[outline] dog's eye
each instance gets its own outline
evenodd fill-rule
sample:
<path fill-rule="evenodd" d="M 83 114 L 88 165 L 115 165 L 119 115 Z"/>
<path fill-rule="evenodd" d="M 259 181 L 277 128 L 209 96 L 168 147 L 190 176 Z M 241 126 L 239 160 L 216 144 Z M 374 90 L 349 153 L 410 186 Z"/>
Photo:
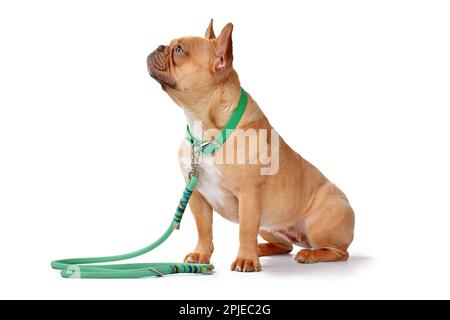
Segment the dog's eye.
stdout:
<path fill-rule="evenodd" d="M 175 52 L 179 54 L 183 54 L 184 52 L 184 50 L 181 45 L 177 45 L 174 50 L 175 50 Z"/>

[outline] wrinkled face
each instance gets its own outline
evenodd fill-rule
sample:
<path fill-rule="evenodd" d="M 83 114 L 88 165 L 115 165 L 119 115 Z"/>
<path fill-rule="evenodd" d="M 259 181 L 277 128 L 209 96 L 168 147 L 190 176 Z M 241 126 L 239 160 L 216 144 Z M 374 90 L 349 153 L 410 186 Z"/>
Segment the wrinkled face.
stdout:
<path fill-rule="evenodd" d="M 147 62 L 148 70 L 152 78 L 159 82 L 164 90 L 180 105 L 188 108 L 190 104 L 194 104 L 213 88 L 217 82 L 221 80 L 232 69 L 232 48 L 231 39 L 232 25 L 228 24 L 224 29 L 218 38 L 216 38 L 212 29 L 212 21 L 206 33 L 205 38 L 197 37 L 186 37 L 172 40 L 168 46 L 161 45 L 147 57 Z"/>
<path fill-rule="evenodd" d="M 213 56 L 213 49 L 210 41 L 206 39 L 194 37 L 189 37 L 172 40 L 168 46 L 160 46 L 148 56 L 147 61 L 148 68 L 150 75 L 162 85 L 163 89 L 169 88 L 175 90 L 194 90 L 199 87 L 206 86 L 212 77 L 210 70 L 210 62 Z"/>

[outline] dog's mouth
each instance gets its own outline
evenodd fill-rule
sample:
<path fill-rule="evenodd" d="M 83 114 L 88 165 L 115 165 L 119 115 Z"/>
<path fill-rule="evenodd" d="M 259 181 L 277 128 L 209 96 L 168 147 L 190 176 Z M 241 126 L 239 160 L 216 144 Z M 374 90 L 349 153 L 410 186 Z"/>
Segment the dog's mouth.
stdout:
<path fill-rule="evenodd" d="M 168 75 L 168 67 L 166 63 L 166 58 L 164 52 L 159 48 L 152 52 L 147 58 L 147 65 L 150 76 L 154 79 L 159 83 L 160 83 L 163 89 L 167 87 L 174 89 L 176 88 L 176 83 Z"/>
<path fill-rule="evenodd" d="M 159 83 L 162 85 L 163 89 L 167 86 L 168 87 L 173 88 L 171 89 L 176 89 L 176 85 L 173 81 L 167 80 L 160 75 L 156 75 L 152 73 L 150 73 L 150 76 L 154 79 Z"/>

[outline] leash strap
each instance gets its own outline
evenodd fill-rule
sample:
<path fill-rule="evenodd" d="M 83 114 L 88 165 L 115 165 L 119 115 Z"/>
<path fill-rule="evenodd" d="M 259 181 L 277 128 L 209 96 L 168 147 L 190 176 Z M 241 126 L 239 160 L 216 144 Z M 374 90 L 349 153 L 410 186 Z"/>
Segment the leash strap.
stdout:
<path fill-rule="evenodd" d="M 102 264 L 106 263 L 126 260 L 140 256 L 149 252 L 158 247 L 167 240 L 174 230 L 179 229 L 185 210 L 192 194 L 197 184 L 198 178 L 199 155 L 202 153 L 207 154 L 212 154 L 224 144 L 237 126 L 243 115 L 248 101 L 247 93 L 241 88 L 241 94 L 239 102 L 225 126 L 215 140 L 204 142 L 192 135 L 188 125 L 186 136 L 192 147 L 191 171 L 189 175 L 189 180 L 184 190 L 171 223 L 167 229 L 159 239 L 147 246 L 137 251 L 119 255 L 99 257 L 79 258 L 56 260 L 51 263 L 52 268 L 59 270 L 62 277 L 67 278 L 129 278 L 160 277 L 166 275 L 180 273 L 188 273 L 211 274 L 214 268 L 212 264 L 165 263 L 145 263 L 123 264 Z"/>
<path fill-rule="evenodd" d="M 211 274 L 214 267 L 212 264 L 163 263 L 145 263 L 123 264 L 98 264 L 125 260 L 137 257 L 147 253 L 158 247 L 169 238 L 173 231 L 179 228 L 185 209 L 192 193 L 197 183 L 198 175 L 192 175 L 184 190 L 171 224 L 160 238 L 151 244 L 139 250 L 124 254 L 112 256 L 83 258 L 76 258 L 56 260 L 51 263 L 52 268 L 56 269 L 61 271 L 61 276 L 65 278 L 130 278 L 159 277 L 166 275 L 180 273 L 188 273 Z"/>

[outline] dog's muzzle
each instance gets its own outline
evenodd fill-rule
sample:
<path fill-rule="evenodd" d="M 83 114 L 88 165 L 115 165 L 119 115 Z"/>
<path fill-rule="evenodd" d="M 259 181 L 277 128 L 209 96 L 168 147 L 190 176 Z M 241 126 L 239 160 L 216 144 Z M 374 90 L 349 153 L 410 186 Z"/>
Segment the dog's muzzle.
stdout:
<path fill-rule="evenodd" d="M 166 59 L 165 50 L 165 46 L 160 45 L 157 49 L 150 54 L 147 59 L 147 63 L 152 67 L 157 70 L 162 72 L 167 70 Z"/>

